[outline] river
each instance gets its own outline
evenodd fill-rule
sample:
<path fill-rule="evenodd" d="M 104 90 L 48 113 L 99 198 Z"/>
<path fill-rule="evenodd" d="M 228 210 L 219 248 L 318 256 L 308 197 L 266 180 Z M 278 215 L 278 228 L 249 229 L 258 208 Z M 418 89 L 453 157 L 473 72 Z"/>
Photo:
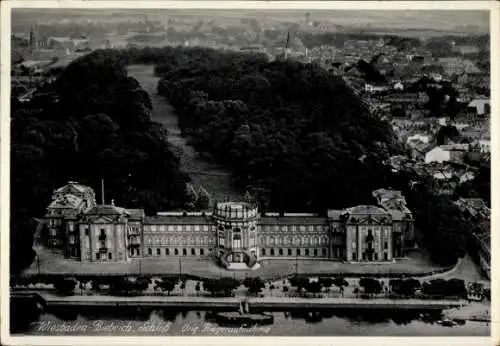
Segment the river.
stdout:
<path fill-rule="evenodd" d="M 227 198 L 231 200 L 242 200 L 243 196 L 242 193 L 235 189 L 232 184 L 232 180 L 230 172 L 223 167 L 208 159 L 208 155 L 200 155 L 188 141 L 187 137 L 182 136 L 177 116 L 173 107 L 165 98 L 157 94 L 157 84 L 159 78 L 154 76 L 154 69 L 153 65 L 132 65 L 128 67 L 128 75 L 136 79 L 141 85 L 144 90 L 149 94 L 153 107 L 152 116 L 152 120 L 162 124 L 168 131 L 168 142 L 173 145 L 180 157 L 181 161 L 181 170 L 185 172 L 191 177 L 193 186 L 196 187 L 203 186 L 210 194 L 213 199 L 220 201 Z"/>
<path fill-rule="evenodd" d="M 243 329 L 235 327 L 231 328 L 218 325 L 211 319 L 209 311 L 200 311 L 148 309 L 102 308 L 71 308 L 44 312 L 37 322 L 32 324 L 27 328 L 20 328 L 15 335 L 127 335 L 222 336 L 238 335 L 243 336 L 397 336 L 489 336 L 490 326 L 486 323 L 466 321 L 465 324 L 452 327 L 444 327 L 432 321 L 422 321 L 418 316 L 420 312 L 368 310 L 326 310 L 318 311 L 313 315 L 308 311 L 303 310 L 272 312 L 275 321 L 272 325 Z"/>

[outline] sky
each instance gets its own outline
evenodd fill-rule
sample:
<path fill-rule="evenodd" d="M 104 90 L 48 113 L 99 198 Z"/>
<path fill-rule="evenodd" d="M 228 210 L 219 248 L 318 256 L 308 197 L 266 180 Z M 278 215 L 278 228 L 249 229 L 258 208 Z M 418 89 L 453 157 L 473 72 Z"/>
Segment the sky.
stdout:
<path fill-rule="evenodd" d="M 417 10 L 394 11 L 382 10 L 309 10 L 311 20 L 331 20 L 340 25 L 347 26 L 399 28 L 406 29 L 455 30 L 458 26 L 475 25 L 483 32 L 489 32 L 489 11 L 460 11 L 438 10 L 429 11 Z M 142 17 L 147 13 L 150 20 L 160 20 L 169 17 L 198 17 L 203 19 L 226 18 L 255 18 L 261 20 L 266 18 L 287 21 L 295 21 L 305 18 L 305 11 L 282 10 L 276 11 L 222 10 L 182 10 L 178 9 L 130 10 L 102 9 L 90 10 L 80 9 L 76 10 L 36 9 L 13 9 L 12 21 L 14 25 L 34 22 L 42 22 L 64 18 L 81 20 L 90 19 L 98 21 L 115 20 L 124 17 Z"/>

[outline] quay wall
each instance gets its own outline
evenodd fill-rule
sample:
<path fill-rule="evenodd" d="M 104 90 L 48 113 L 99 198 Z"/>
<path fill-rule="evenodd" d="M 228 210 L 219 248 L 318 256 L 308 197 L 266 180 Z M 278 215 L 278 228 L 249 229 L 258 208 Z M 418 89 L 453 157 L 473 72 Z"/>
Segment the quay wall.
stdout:
<path fill-rule="evenodd" d="M 380 298 L 368 299 L 328 298 L 296 298 L 274 297 L 265 297 L 263 298 L 247 298 L 249 305 L 254 308 L 269 309 L 318 308 L 361 309 L 408 309 L 427 310 L 434 309 L 439 310 L 454 307 L 460 307 L 466 304 L 463 300 L 430 300 L 408 299 L 384 299 Z M 41 292 L 35 294 L 44 300 L 46 306 L 110 306 L 117 307 L 124 306 L 198 308 L 202 309 L 213 308 L 238 308 L 242 299 L 232 297 L 228 298 L 220 297 L 215 298 L 209 297 L 171 297 L 167 296 L 157 297 L 147 296 L 127 297 L 105 296 L 61 296 Z"/>

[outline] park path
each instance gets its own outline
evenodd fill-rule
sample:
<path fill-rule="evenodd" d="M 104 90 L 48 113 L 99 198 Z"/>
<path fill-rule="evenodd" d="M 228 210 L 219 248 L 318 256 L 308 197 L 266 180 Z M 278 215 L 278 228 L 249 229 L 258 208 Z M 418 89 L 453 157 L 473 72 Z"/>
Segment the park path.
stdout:
<path fill-rule="evenodd" d="M 210 193 L 212 199 L 221 201 L 227 198 L 231 200 L 242 200 L 243 196 L 232 184 L 232 180 L 231 173 L 223 167 L 210 160 L 207 155 L 201 156 L 192 145 L 189 144 L 189 138 L 182 136 L 181 130 L 179 126 L 179 120 L 174 108 L 167 99 L 157 94 L 157 85 L 159 78 L 154 75 L 154 69 L 153 65 L 132 65 L 128 67 L 128 75 L 136 79 L 145 91 L 149 94 L 153 107 L 152 116 L 152 120 L 161 124 L 168 130 L 168 141 L 173 146 L 180 158 L 181 170 L 189 175 L 195 188 L 202 186 Z"/>

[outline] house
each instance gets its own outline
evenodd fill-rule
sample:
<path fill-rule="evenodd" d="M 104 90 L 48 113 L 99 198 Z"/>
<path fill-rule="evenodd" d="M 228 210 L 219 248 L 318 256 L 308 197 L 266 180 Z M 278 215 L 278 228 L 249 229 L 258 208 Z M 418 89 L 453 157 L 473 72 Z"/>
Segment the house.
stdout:
<path fill-rule="evenodd" d="M 461 198 L 454 203 L 460 208 L 461 212 L 462 210 L 463 216 L 467 219 L 485 219 L 489 220 L 491 211 L 484 200 L 480 198 Z"/>
<path fill-rule="evenodd" d="M 390 90 L 390 88 L 389 86 L 384 84 L 378 85 L 369 84 L 367 83 L 364 88 L 365 92 L 372 93 L 382 92 L 385 91 Z"/>
<path fill-rule="evenodd" d="M 491 151 L 491 143 L 489 138 L 483 138 L 478 141 L 478 147 L 480 152 L 483 153 L 490 153 Z"/>
<path fill-rule="evenodd" d="M 407 142 L 411 141 L 412 140 L 417 139 L 423 143 L 429 143 L 431 140 L 431 136 L 427 134 L 423 134 L 417 133 L 408 137 Z"/>
<path fill-rule="evenodd" d="M 430 143 L 420 143 L 418 144 L 417 144 L 412 148 L 411 155 L 414 160 L 425 160 L 427 154 L 432 146 Z"/>
<path fill-rule="evenodd" d="M 473 109 L 475 110 L 477 115 L 489 115 L 491 112 L 491 103 L 489 99 L 474 99 L 468 104 L 468 108 Z"/>
<path fill-rule="evenodd" d="M 400 81 L 396 82 L 393 86 L 394 90 L 400 90 L 400 91 L 404 90 L 404 84 Z"/>
<path fill-rule="evenodd" d="M 438 146 L 429 151 L 425 155 L 425 163 L 435 162 L 456 161 L 460 161 L 461 157 L 464 152 L 469 151 L 469 144 L 452 144 L 450 145 L 446 145 Z"/>
<path fill-rule="evenodd" d="M 460 130 L 460 135 L 464 140 L 472 142 L 473 141 L 479 140 L 483 135 L 483 130 L 480 129 L 475 127 L 469 126 L 464 128 Z"/>

